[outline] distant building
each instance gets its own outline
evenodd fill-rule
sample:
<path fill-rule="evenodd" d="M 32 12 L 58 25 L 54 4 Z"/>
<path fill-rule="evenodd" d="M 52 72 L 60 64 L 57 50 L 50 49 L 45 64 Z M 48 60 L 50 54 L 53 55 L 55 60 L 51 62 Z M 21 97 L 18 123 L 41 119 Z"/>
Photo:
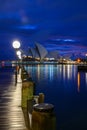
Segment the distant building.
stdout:
<path fill-rule="evenodd" d="M 35 44 L 37 52 L 38 53 L 41 60 L 45 58 L 48 52 L 45 47 L 44 48 L 41 44 L 37 43 Z"/>
<path fill-rule="evenodd" d="M 35 47 L 33 48 L 29 48 L 28 52 L 28 56 L 32 57 L 34 59 L 42 60 L 49 59 L 53 59 L 54 60 L 58 58 L 58 51 L 54 51 L 48 52 L 44 46 L 43 46 L 39 43 L 35 43 Z"/>

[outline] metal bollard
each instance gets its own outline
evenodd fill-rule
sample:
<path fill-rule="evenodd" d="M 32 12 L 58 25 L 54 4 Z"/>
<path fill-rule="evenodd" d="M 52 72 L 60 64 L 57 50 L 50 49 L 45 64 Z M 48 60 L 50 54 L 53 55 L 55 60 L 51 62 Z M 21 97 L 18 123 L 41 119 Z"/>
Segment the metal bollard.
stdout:
<path fill-rule="evenodd" d="M 54 111 L 54 106 L 52 104 L 44 103 L 39 103 L 41 104 L 36 104 L 33 106 L 32 119 L 32 130 L 56 130 L 56 119 L 53 109 Z"/>

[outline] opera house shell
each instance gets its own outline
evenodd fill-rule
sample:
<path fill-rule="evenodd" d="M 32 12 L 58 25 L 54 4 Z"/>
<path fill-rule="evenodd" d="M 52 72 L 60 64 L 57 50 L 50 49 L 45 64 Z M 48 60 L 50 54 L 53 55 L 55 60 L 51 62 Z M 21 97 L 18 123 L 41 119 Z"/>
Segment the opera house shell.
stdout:
<path fill-rule="evenodd" d="M 31 57 L 37 59 L 35 58 L 40 58 L 38 59 L 43 60 L 45 58 L 53 58 L 57 59 L 58 57 L 58 51 L 54 51 L 48 52 L 44 46 L 43 46 L 39 43 L 35 43 L 35 47 L 33 48 L 29 48 L 28 53 L 29 56 L 33 56 Z"/>

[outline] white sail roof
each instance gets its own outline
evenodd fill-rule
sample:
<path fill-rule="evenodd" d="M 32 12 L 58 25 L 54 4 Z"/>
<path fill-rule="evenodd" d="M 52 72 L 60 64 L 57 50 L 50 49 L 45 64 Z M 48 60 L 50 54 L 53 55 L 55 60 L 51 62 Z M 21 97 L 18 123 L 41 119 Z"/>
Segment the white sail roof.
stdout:
<path fill-rule="evenodd" d="M 36 47 L 36 51 L 37 50 L 41 60 L 42 59 L 48 54 L 46 53 L 48 53 L 46 49 L 45 50 L 45 46 L 44 48 L 41 44 L 38 43 L 35 43 Z"/>
<path fill-rule="evenodd" d="M 33 58 L 39 58 L 40 57 L 38 51 L 37 52 L 36 48 L 31 48 L 31 51 Z"/>

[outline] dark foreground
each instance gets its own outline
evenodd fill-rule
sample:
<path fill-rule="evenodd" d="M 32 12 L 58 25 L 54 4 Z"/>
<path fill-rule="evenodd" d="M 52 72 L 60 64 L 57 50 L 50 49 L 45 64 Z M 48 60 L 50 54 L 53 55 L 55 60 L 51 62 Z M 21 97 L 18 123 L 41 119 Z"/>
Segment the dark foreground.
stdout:
<path fill-rule="evenodd" d="M 20 106 L 21 104 L 21 87 L 20 76 L 19 74 L 18 81 L 19 82 L 15 87 L 15 78 L 14 71 L 13 69 L 3 68 L 5 69 L 0 69 L 0 130 L 26 130 L 25 123 L 24 124 L 24 119 L 22 110 Z"/>

